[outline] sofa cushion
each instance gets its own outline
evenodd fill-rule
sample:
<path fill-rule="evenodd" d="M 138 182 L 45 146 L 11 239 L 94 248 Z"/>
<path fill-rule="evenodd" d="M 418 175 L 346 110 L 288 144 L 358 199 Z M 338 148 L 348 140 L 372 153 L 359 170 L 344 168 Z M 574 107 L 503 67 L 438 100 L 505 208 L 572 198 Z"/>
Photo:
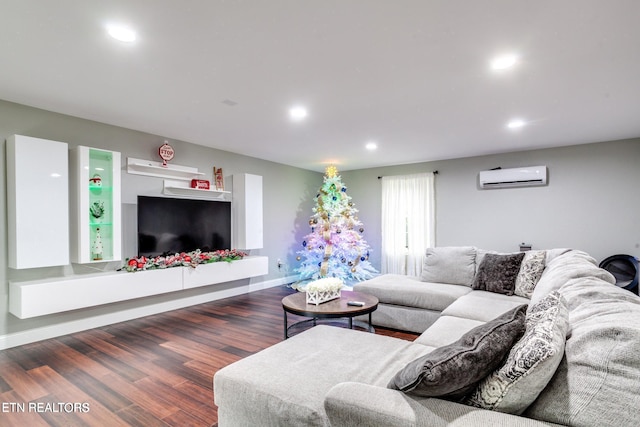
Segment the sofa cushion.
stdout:
<path fill-rule="evenodd" d="M 346 382 L 334 386 L 325 397 L 325 410 L 331 427 L 563 427 L 558 425 L 493 411 L 488 411 L 446 400 L 424 397 L 408 396 L 395 390 L 354 382 Z"/>
<path fill-rule="evenodd" d="M 440 396 L 454 400 L 462 397 L 472 389 L 483 378 L 500 365 L 504 357 L 513 345 L 523 335 L 526 305 L 522 305 L 488 322 L 475 328 L 465 334 L 457 341 L 447 346 L 439 347 L 428 354 L 414 360 L 396 374 L 387 387 L 421 396 L 432 397 Z"/>
<path fill-rule="evenodd" d="M 571 330 L 566 342 L 565 355 L 551 381 L 535 402 L 524 412 L 525 416 L 566 425 L 585 426 L 626 426 L 637 425 L 640 415 L 640 394 L 637 389 L 640 382 L 640 364 L 638 356 L 640 350 L 640 300 L 638 296 L 596 277 L 586 277 L 568 280 L 558 291 L 567 300 Z"/>
<path fill-rule="evenodd" d="M 441 315 L 436 321 L 417 338 L 413 342 L 434 347 L 439 347 L 451 344 L 461 338 L 464 334 L 477 327 L 487 322 L 483 321 L 473 320 L 464 318 Z"/>
<path fill-rule="evenodd" d="M 439 318 L 441 312 L 427 309 L 397 305 L 380 303 L 377 309 L 372 314 L 372 323 L 378 326 L 405 331 L 419 334 L 430 328 L 435 321 Z M 357 320 L 368 322 L 368 315 L 356 316 Z"/>
<path fill-rule="evenodd" d="M 568 311 L 563 298 L 556 290 L 528 310 L 525 322 L 526 330 L 522 338 L 513 346 L 504 364 L 481 382 L 471 395 L 466 398 L 464 403 L 477 407 L 515 414 L 521 414 L 537 397 L 551 379 L 563 357 L 568 324 Z"/>
<path fill-rule="evenodd" d="M 429 352 L 432 348 L 400 339 L 332 326 L 320 325 L 229 365 L 218 371 L 214 377 L 214 399 L 219 408 L 219 425 L 252 425 L 327 426 L 323 403 L 325 394 L 336 384 L 347 381 L 354 381 L 384 387 L 396 372 L 412 360 Z"/>
<path fill-rule="evenodd" d="M 354 291 L 366 293 L 377 297 L 380 303 L 397 305 L 437 311 L 441 311 L 458 299 L 471 291 L 470 287 L 440 283 L 426 283 L 421 281 L 416 277 L 393 274 L 384 274 L 369 280 L 354 284 Z"/>
<path fill-rule="evenodd" d="M 535 288 L 531 297 L 531 304 L 537 303 L 548 294 L 560 288 L 572 279 L 591 277 L 598 278 L 614 285 L 616 281 L 612 274 L 605 270 L 598 267 L 594 258 L 584 252 L 576 250 L 572 250 L 557 256 L 548 262 Z"/>
<path fill-rule="evenodd" d="M 511 296 L 484 291 L 475 290 L 461 297 L 448 307 L 442 313 L 443 316 L 452 316 L 486 322 L 491 320 L 499 315 L 512 309 L 522 304 L 528 304 L 530 300 L 515 295 Z"/>
<path fill-rule="evenodd" d="M 554 248 L 552 249 L 546 249 L 545 265 L 547 265 L 554 259 L 559 256 L 569 252 L 573 250 L 569 248 Z"/>
<path fill-rule="evenodd" d="M 533 291 L 541 276 L 545 267 L 546 251 L 527 251 L 522 261 L 521 267 L 516 279 L 514 293 L 519 296 L 531 298 Z"/>
<path fill-rule="evenodd" d="M 427 282 L 444 283 L 471 286 L 475 273 L 475 267 L 476 249 L 473 247 L 436 247 L 427 249 L 423 269 L 421 276 L 421 280 Z"/>
<path fill-rule="evenodd" d="M 515 284 L 525 253 L 507 254 L 497 254 L 487 253 L 484 257 L 475 276 L 472 286 L 473 290 L 484 290 L 497 293 L 509 295 L 513 295 L 515 290 Z"/>

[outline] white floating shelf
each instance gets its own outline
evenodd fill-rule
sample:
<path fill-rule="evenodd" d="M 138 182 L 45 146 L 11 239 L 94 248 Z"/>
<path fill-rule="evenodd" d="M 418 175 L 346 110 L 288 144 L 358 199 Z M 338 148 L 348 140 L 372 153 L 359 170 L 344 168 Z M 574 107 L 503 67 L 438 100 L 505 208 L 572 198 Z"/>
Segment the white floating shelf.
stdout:
<path fill-rule="evenodd" d="M 180 267 L 168 269 L 131 273 L 121 271 L 99 274 L 82 275 L 51 279 L 47 279 L 24 282 L 9 282 L 9 308 L 11 313 L 22 319 L 78 309 L 132 299 L 182 290 L 182 272 Z"/>
<path fill-rule="evenodd" d="M 225 195 L 232 193 L 229 191 L 221 191 L 210 189 L 211 190 L 191 188 L 187 182 L 181 181 L 164 180 L 163 194 L 179 196 L 185 196 L 189 198 L 196 199 L 231 201 L 229 200 L 225 200 Z"/>
<path fill-rule="evenodd" d="M 129 157 L 127 160 L 127 172 L 131 174 L 135 174 L 155 177 L 176 179 L 190 181 L 191 179 L 200 178 L 206 174 L 199 172 L 197 168 L 192 167 L 169 164 L 166 166 L 162 166 L 162 162 L 139 159 Z"/>
<path fill-rule="evenodd" d="M 9 311 L 18 318 L 23 319 L 145 297 L 250 278 L 268 274 L 268 258 L 264 256 L 250 256 L 230 263 L 222 262 L 200 265 L 195 268 L 187 267 L 178 267 L 129 273 L 124 271 L 99 273 L 21 282 L 9 282 Z"/>

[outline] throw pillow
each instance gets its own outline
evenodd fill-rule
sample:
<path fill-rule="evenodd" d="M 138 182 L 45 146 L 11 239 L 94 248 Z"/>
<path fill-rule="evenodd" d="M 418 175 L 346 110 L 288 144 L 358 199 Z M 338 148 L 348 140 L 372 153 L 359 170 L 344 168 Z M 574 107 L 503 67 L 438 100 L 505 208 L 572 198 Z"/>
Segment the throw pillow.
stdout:
<path fill-rule="evenodd" d="M 515 290 L 515 282 L 519 272 L 525 253 L 505 254 L 495 254 L 487 253 L 484 257 L 479 267 L 471 287 L 475 290 L 482 290 L 509 295 L 513 295 Z"/>
<path fill-rule="evenodd" d="M 495 251 L 482 249 L 478 248 L 476 252 L 476 273 L 485 256 L 490 253 L 495 254 L 499 254 L 499 253 Z"/>
<path fill-rule="evenodd" d="M 563 297 L 556 290 L 530 308 L 525 319 L 526 330 L 522 338 L 512 348 L 504 364 L 481 382 L 475 390 L 464 400 L 465 404 L 487 409 L 519 415 L 534 401 L 550 381 L 563 357 L 568 327 L 568 309 Z"/>
<path fill-rule="evenodd" d="M 513 345 L 523 335 L 525 328 L 524 323 L 527 306 L 523 304 L 482 325 L 476 327 L 465 334 L 457 341 L 449 345 L 438 348 L 426 355 L 414 360 L 396 374 L 387 387 L 420 396 L 433 397 L 445 397 L 452 400 L 458 400 L 474 389 L 477 383 L 498 367 Z"/>
<path fill-rule="evenodd" d="M 428 282 L 455 284 L 471 286 L 475 272 L 475 265 L 476 249 L 473 247 L 435 247 L 437 248 L 427 248 L 421 276 L 421 281 Z"/>
<path fill-rule="evenodd" d="M 546 251 L 526 251 L 522 262 L 521 267 L 515 282 L 515 295 L 531 298 L 533 291 L 543 272 L 545 267 Z"/>

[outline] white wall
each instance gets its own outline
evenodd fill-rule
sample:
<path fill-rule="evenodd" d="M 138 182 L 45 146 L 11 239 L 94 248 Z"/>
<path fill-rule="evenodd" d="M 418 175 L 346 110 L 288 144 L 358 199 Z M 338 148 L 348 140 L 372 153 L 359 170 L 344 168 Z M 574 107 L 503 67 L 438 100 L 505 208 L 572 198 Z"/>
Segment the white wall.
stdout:
<path fill-rule="evenodd" d="M 536 248 L 571 247 L 586 250 L 599 260 L 611 254 L 624 253 L 640 256 L 640 227 L 637 220 L 640 204 L 637 187 L 640 182 L 640 139 L 567 147 L 345 172 L 341 174 L 365 227 L 364 236 L 373 248 L 371 261 L 378 269 L 380 264 L 380 182 L 376 176 L 440 170 L 436 180 L 437 220 L 437 245 L 470 245 L 503 251 L 516 251 L 519 243 L 525 240 Z M 213 165 L 223 168 L 226 176 L 236 173 L 249 173 L 263 176 L 264 194 L 264 248 L 251 254 L 269 256 L 271 273 L 264 277 L 71 312 L 23 320 L 18 319 L 8 312 L 8 281 L 92 272 L 88 267 L 47 268 L 21 271 L 7 269 L 6 178 L 4 173 L 0 174 L 0 245 L 0 346 L 4 337 L 22 337 L 44 330 L 48 334 L 69 327 L 95 327 L 112 318 L 113 313 L 122 313 L 123 317 L 146 314 L 180 300 L 185 305 L 230 294 L 238 289 L 259 288 L 261 283 L 277 281 L 293 274 L 296 252 L 309 229 L 308 222 L 313 205 L 313 198 L 322 184 L 322 174 L 170 139 L 177 153 L 172 163 L 196 167 L 209 174 Z M 0 101 L 0 164 L 5 165 L 5 139 L 13 133 L 68 142 L 71 147 L 82 145 L 118 151 L 125 157 L 154 159 L 164 137 L 134 131 Z M 549 167 L 549 183 L 548 187 L 492 190 L 477 190 L 477 172 L 499 166 L 507 167 L 544 164 Z M 135 202 L 137 194 L 159 194 L 163 180 L 123 173 L 123 257 L 135 255 Z M 47 256 L 47 248 L 40 247 L 34 241 L 34 256 Z M 91 265 L 105 270 L 118 268 L 119 262 Z M 286 265 L 279 271 L 274 263 L 281 258 Z"/>
<path fill-rule="evenodd" d="M 19 337 L 35 333 L 45 336 L 55 330 L 68 331 L 78 326 L 93 327 L 112 319 L 144 315 L 163 308 L 170 309 L 175 302 L 187 305 L 228 295 L 239 290 L 259 289 L 261 283 L 280 282 L 292 275 L 295 267 L 295 253 L 304 234 L 313 203 L 312 197 L 322 183 L 322 174 L 180 141 L 169 139 L 176 152 L 173 164 L 196 167 L 210 176 L 213 166 L 222 167 L 226 178 L 239 172 L 263 176 L 264 249 L 250 251 L 251 255 L 269 256 L 269 274 L 263 277 L 115 304 L 36 318 L 21 320 L 8 313 L 8 280 L 25 280 L 94 272 L 96 268 L 102 270 L 113 270 L 122 266 L 121 262 L 76 266 L 13 270 L 7 268 L 6 176 L 0 173 L 0 242 L 0 287 L 0 349 L 3 345 L 3 337 Z M 162 137 L 54 113 L 0 100 L 0 164 L 5 165 L 6 139 L 12 133 L 67 142 L 70 148 L 81 145 L 122 152 L 123 166 L 127 157 L 157 160 L 157 148 L 165 141 Z M 123 258 L 136 256 L 136 202 L 138 194 L 161 195 L 162 179 L 128 174 L 124 165 L 122 175 L 123 228 Z M 47 248 L 34 243 L 33 250 L 34 256 L 47 256 Z M 279 270 L 276 265 L 277 258 L 284 261 L 284 266 Z M 43 195 L 42 204 L 46 206 L 49 195 Z M 229 180 L 225 185 L 232 188 Z"/>
<path fill-rule="evenodd" d="M 438 246 L 469 245 L 501 251 L 517 251 L 520 242 L 532 243 L 534 249 L 569 247 L 584 250 L 600 261 L 610 255 L 621 253 L 640 256 L 640 139 L 572 146 L 407 165 L 343 172 L 342 177 L 365 225 L 365 237 L 374 250 L 372 261 L 377 269 L 380 264 L 380 182 L 376 177 L 439 170 L 436 180 L 436 240 Z M 480 190 L 477 185 L 477 172 L 500 166 L 504 168 L 547 164 L 549 171 L 548 186 L 523 188 Z"/>

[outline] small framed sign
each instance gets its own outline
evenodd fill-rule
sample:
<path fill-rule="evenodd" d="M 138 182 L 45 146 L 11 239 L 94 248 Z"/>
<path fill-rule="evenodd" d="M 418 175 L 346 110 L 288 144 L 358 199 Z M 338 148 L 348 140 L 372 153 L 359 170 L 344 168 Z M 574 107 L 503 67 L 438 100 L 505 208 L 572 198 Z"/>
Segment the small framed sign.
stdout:
<path fill-rule="evenodd" d="M 162 165 L 163 167 L 167 167 L 167 162 L 173 159 L 175 152 L 172 146 L 167 143 L 169 142 L 165 141 L 164 144 L 159 147 L 158 152 L 162 160 Z"/>

